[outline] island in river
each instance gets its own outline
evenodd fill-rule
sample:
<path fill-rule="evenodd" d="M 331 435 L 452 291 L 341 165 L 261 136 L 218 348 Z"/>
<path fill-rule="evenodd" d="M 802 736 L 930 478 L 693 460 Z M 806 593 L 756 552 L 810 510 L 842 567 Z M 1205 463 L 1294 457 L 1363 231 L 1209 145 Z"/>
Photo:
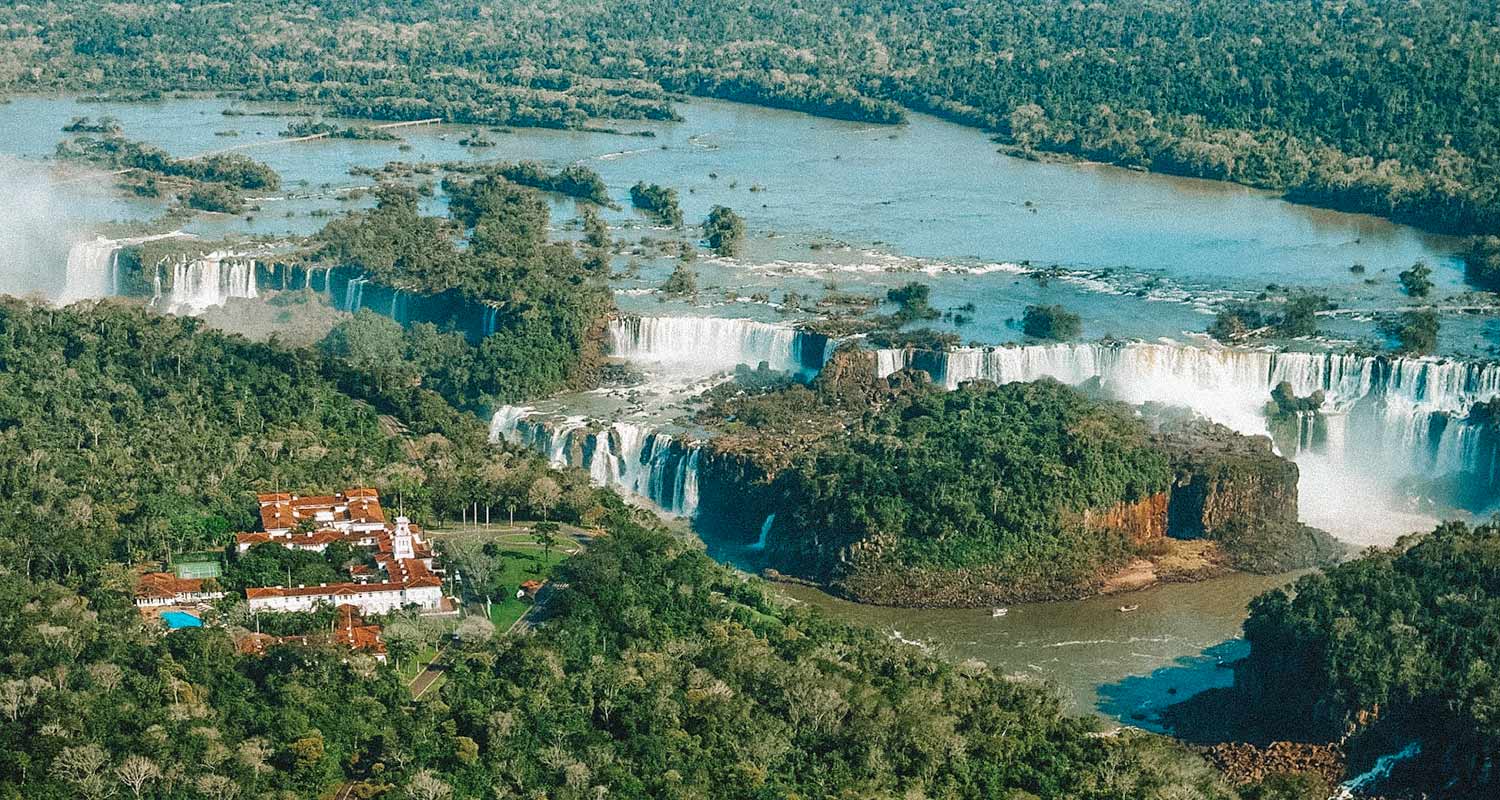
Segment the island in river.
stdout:
<path fill-rule="evenodd" d="M 1329 535 L 1298 522 L 1296 465 L 1274 453 L 1270 441 L 1157 407 L 1133 408 L 1049 380 L 1001 385 L 974 381 L 947 392 L 915 369 L 878 377 L 873 353 L 845 346 L 809 385 L 756 383 L 753 373 L 710 390 L 697 421 L 720 434 L 709 438 L 698 466 L 699 518 L 716 530 L 754 543 L 769 570 L 819 583 L 850 599 L 886 605 L 976 607 L 1028 600 L 1071 598 L 1221 574 L 1230 568 L 1275 573 L 1335 562 L 1344 550 Z"/>

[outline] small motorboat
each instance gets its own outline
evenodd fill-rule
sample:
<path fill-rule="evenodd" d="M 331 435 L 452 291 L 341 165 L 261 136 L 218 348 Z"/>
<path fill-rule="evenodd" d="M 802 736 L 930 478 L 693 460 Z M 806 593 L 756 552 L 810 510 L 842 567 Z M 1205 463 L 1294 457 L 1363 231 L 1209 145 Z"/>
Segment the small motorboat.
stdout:
<path fill-rule="evenodd" d="M 1008 612 L 1008 608 L 994 608 L 992 611 L 992 618 L 998 618 L 1006 616 Z"/>
<path fill-rule="evenodd" d="M 1118 611 L 1121 613 L 1128 613 L 1136 611 L 1140 608 L 1138 604 L 1133 604 L 1131 605 L 1126 605 L 1118 607 Z"/>

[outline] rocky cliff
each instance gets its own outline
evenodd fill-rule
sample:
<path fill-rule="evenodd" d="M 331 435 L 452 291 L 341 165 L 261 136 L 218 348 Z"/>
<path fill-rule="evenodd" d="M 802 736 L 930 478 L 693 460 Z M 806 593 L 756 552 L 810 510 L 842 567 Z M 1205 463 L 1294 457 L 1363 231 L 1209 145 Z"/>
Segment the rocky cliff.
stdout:
<path fill-rule="evenodd" d="M 1156 439 L 1171 458 L 1174 474 L 1167 514 L 1167 536 L 1178 539 L 1208 539 L 1217 543 L 1227 562 L 1239 570 L 1270 574 L 1332 563 L 1342 557 L 1346 549 L 1328 534 L 1298 522 L 1298 465 L 1276 454 L 1268 437 L 1244 436 L 1220 425 L 1194 419 L 1161 431 Z"/>
<path fill-rule="evenodd" d="M 1114 531 L 1126 537 L 1132 544 L 1143 546 L 1164 539 L 1168 534 L 1168 521 L 1171 496 L 1170 492 L 1159 492 L 1130 503 L 1119 503 L 1102 510 L 1084 510 L 1082 517 L 1085 527 Z"/>
<path fill-rule="evenodd" d="M 1238 522 L 1285 523 L 1297 521 L 1297 487 L 1299 475 L 1297 465 L 1275 454 L 1270 439 L 1240 435 L 1223 426 L 1197 420 L 1177 425 L 1159 434 L 1156 440 L 1171 459 L 1174 475 L 1168 508 L 1167 530 L 1170 536 L 1186 539 L 1211 537 L 1225 526 Z"/>

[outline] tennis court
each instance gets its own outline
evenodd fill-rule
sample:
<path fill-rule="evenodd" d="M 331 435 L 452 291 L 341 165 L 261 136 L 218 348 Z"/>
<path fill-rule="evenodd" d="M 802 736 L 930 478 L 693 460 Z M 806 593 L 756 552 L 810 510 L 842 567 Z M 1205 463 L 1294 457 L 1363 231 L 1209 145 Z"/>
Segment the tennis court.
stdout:
<path fill-rule="evenodd" d="M 177 561 L 173 565 L 173 570 L 178 577 L 184 579 L 200 579 L 221 577 L 222 573 L 221 563 L 218 559 L 207 554 L 194 554 Z"/>

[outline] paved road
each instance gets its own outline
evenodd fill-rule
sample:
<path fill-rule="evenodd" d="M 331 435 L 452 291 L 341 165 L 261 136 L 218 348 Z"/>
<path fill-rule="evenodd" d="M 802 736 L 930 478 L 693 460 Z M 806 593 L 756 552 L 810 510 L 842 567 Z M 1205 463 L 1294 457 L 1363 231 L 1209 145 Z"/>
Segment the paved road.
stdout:
<path fill-rule="evenodd" d="M 515 621 L 507 631 L 508 634 L 523 634 L 536 627 L 548 616 L 547 604 L 555 594 L 556 588 L 553 583 L 547 582 L 538 592 L 533 604 L 524 615 Z"/>
<path fill-rule="evenodd" d="M 423 672 L 419 673 L 409 684 L 409 689 L 414 700 L 419 699 L 429 689 L 433 686 L 447 667 L 442 663 L 443 650 L 439 650 Z"/>

